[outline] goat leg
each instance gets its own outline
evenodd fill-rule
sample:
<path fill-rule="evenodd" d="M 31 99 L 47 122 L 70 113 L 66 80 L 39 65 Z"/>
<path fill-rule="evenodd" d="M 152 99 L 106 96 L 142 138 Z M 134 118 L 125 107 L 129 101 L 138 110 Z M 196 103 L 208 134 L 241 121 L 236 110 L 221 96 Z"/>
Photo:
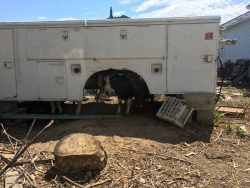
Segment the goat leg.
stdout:
<path fill-rule="evenodd" d="M 58 101 L 57 100 L 56 105 L 59 111 L 59 113 L 63 113 L 63 109 L 62 108 L 61 103 L 62 102 Z"/>
<path fill-rule="evenodd" d="M 55 112 L 55 102 L 50 102 L 51 110 L 51 112 L 49 113 L 54 114 Z"/>
<path fill-rule="evenodd" d="M 76 115 L 79 115 L 81 111 L 81 105 L 82 107 L 81 101 L 77 101 L 77 104 Z"/>
<path fill-rule="evenodd" d="M 120 115 L 121 112 L 122 100 L 118 99 L 118 106 L 117 115 Z"/>
<path fill-rule="evenodd" d="M 130 99 L 127 99 L 127 108 L 126 115 L 129 115 L 130 113 L 130 111 L 132 103 L 132 98 L 128 98 Z"/>

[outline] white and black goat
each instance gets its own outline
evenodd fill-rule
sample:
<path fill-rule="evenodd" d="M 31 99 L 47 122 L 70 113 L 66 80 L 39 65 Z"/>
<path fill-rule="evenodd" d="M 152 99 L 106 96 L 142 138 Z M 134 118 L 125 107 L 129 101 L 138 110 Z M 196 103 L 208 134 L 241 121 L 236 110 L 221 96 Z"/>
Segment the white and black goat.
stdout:
<path fill-rule="evenodd" d="M 140 79 L 134 76 L 119 72 L 115 72 L 117 73 L 110 74 L 104 77 L 105 82 L 104 91 L 108 96 L 110 96 L 113 90 L 114 90 L 118 98 L 118 107 L 117 114 L 121 114 L 121 107 L 124 100 L 127 104 L 126 115 L 129 115 L 130 113 L 133 97 L 137 103 L 140 104 L 149 96 L 149 93 L 147 87 L 145 87 Z"/>

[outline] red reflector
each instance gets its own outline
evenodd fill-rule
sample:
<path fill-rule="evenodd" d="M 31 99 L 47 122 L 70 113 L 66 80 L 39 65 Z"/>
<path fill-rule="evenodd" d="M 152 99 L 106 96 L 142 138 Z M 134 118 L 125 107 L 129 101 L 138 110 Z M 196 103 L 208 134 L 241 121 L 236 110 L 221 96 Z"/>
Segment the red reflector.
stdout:
<path fill-rule="evenodd" d="M 211 32 L 207 33 L 205 33 L 205 40 L 213 40 L 213 33 Z"/>

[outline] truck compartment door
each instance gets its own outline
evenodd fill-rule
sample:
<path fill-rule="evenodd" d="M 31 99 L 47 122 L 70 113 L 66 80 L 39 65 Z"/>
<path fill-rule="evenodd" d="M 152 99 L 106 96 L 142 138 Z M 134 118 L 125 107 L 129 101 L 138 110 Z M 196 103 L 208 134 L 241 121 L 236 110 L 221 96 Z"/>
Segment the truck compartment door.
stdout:
<path fill-rule="evenodd" d="M 38 82 L 38 86 L 39 98 L 45 100 L 43 99 L 52 100 L 52 99 L 59 100 L 63 100 L 67 97 L 66 90 L 66 79 L 65 62 L 61 61 L 62 62 L 49 62 L 39 61 L 41 62 L 37 62 Z"/>
<path fill-rule="evenodd" d="M 214 23 L 207 23 L 205 24 L 190 24 L 170 25 L 168 28 L 168 54 L 167 77 L 167 87 L 169 93 L 192 93 L 196 92 L 209 93 L 216 93 L 216 64 L 215 60 L 217 56 L 218 30 L 218 25 Z"/>
<path fill-rule="evenodd" d="M 13 41 L 12 30 L 8 29 L 2 29 L 4 30 L 0 30 L 0 99 L 4 99 L 17 97 L 16 96 L 16 84 L 15 67 L 14 56 L 13 45 Z"/>

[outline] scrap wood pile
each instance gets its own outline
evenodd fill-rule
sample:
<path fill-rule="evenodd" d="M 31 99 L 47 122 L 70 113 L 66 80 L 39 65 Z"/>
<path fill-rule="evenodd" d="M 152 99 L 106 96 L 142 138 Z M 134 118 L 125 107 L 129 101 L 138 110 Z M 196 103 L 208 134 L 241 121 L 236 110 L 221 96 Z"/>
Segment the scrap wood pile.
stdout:
<path fill-rule="evenodd" d="M 218 72 L 218 76 L 225 79 L 230 80 L 232 84 L 232 86 L 237 87 L 239 87 L 250 88 L 250 60 L 246 59 L 240 59 L 235 62 L 226 62 L 222 68 L 221 66 Z"/>

